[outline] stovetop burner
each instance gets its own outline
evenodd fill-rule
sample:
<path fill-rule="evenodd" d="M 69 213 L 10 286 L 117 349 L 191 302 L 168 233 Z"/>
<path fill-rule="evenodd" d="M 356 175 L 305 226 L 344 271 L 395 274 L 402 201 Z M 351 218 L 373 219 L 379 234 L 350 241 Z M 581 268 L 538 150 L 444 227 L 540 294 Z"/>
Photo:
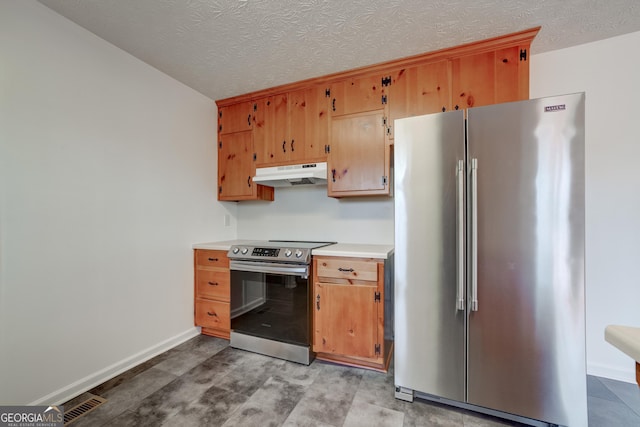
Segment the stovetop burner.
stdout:
<path fill-rule="evenodd" d="M 279 240 L 271 240 L 267 241 L 255 241 L 231 246 L 228 255 L 229 259 L 236 260 L 279 262 L 305 264 L 309 264 L 311 259 L 311 250 L 337 243 L 335 242 L 305 241 Z"/>

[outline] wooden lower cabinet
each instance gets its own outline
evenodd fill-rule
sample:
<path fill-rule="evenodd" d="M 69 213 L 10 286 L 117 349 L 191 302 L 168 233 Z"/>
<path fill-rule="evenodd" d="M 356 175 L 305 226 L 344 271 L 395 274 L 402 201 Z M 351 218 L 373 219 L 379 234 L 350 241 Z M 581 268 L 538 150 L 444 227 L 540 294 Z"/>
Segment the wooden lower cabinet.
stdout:
<path fill-rule="evenodd" d="M 226 251 L 220 250 L 211 250 L 195 249 L 194 254 L 194 317 L 195 325 L 201 327 L 202 334 L 228 339 L 230 335 L 230 281 L 229 262 Z"/>
<path fill-rule="evenodd" d="M 385 265 L 388 260 L 367 258 L 327 257 L 314 257 L 313 333 L 313 349 L 318 359 L 373 369 L 386 372 L 391 358 L 392 348 L 392 326 L 388 323 L 392 316 L 385 316 L 385 291 L 390 292 L 392 287 L 390 274 L 385 274 Z M 388 333 L 385 340 L 385 327 Z"/>

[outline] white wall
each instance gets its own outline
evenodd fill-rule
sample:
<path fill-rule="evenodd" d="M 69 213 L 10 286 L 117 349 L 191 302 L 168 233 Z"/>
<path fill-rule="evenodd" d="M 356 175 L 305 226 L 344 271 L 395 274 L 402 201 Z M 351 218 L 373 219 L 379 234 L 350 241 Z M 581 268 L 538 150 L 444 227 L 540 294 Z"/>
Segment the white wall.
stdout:
<path fill-rule="evenodd" d="M 143 63 L 33 1 L 1 1 L 0 12 L 0 404 L 58 403 L 124 369 L 194 335 L 192 243 L 235 238 L 235 221 L 230 228 L 222 226 L 225 212 L 235 217 L 235 205 L 216 202 L 216 108 L 214 102 Z"/>
<path fill-rule="evenodd" d="M 586 213 L 587 353 L 588 371 L 592 374 L 634 382 L 634 364 L 632 360 L 604 341 L 604 329 L 607 324 L 622 324 L 640 326 L 640 276 L 636 270 L 640 264 L 640 172 L 638 161 L 640 157 L 640 141 L 638 130 L 640 109 L 637 98 L 640 93 L 640 58 L 633 54 L 640 43 L 640 32 L 571 48 L 531 56 L 531 98 L 563 93 L 586 92 Z"/>
<path fill-rule="evenodd" d="M 276 188 L 274 202 L 243 202 L 238 205 L 238 237 L 245 239 L 281 239 L 288 240 L 297 239 L 354 243 L 394 244 L 394 226 L 393 219 L 394 211 L 393 198 L 379 196 L 375 197 L 335 199 L 327 197 L 327 186 L 302 186 L 287 188 Z"/>

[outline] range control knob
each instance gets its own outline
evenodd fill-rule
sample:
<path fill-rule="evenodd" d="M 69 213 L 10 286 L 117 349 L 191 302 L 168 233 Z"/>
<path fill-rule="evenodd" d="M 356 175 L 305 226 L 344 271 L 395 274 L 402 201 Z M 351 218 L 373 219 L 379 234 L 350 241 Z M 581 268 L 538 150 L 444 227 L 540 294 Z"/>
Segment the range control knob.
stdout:
<path fill-rule="evenodd" d="M 286 258 L 287 257 L 290 257 L 292 255 L 292 251 L 290 249 L 286 249 L 284 254 Z"/>
<path fill-rule="evenodd" d="M 233 254 L 237 254 L 239 252 L 239 248 L 237 247 L 233 247 L 232 250 Z"/>
<path fill-rule="evenodd" d="M 246 247 L 243 247 L 241 250 L 241 253 L 244 254 L 242 255 L 247 254 L 248 250 Z"/>
<path fill-rule="evenodd" d="M 296 258 L 300 258 L 303 254 L 303 252 L 299 249 L 297 250 L 296 250 L 295 254 Z"/>

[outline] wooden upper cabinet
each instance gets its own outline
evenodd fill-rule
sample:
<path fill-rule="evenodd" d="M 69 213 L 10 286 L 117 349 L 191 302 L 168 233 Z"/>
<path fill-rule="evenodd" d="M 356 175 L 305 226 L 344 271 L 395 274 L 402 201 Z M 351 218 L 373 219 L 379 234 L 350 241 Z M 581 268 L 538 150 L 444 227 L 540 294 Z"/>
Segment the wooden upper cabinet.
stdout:
<path fill-rule="evenodd" d="M 383 85 L 381 73 L 369 76 L 346 79 L 332 84 L 330 88 L 331 102 L 331 113 L 332 117 L 348 114 L 378 110 L 384 107 L 385 103 L 386 87 Z"/>
<path fill-rule="evenodd" d="M 290 145 L 288 127 L 288 99 L 287 94 L 279 94 L 260 99 L 256 101 L 254 132 L 256 151 L 257 156 L 256 161 L 256 165 L 281 164 L 285 163 L 289 159 Z"/>
<path fill-rule="evenodd" d="M 486 52 L 454 58 L 451 62 L 452 72 L 453 109 L 467 108 L 526 99 L 529 97 L 529 49 L 528 45 L 514 46 Z"/>
<path fill-rule="evenodd" d="M 219 135 L 218 150 L 218 200 L 225 201 L 252 200 L 256 199 L 273 200 L 273 188 L 255 184 L 252 179 L 255 175 L 255 163 L 253 159 L 253 150 L 252 131 L 245 131 Z"/>
<path fill-rule="evenodd" d="M 316 86 L 289 93 L 289 123 L 291 143 L 291 160 L 296 162 L 305 161 L 325 161 L 327 156 L 324 149 L 329 140 L 329 95 L 323 86 Z"/>
<path fill-rule="evenodd" d="M 218 134 L 224 134 L 232 133 L 250 130 L 253 128 L 253 116 L 254 102 L 244 102 L 225 106 L 220 108 L 218 114 Z"/>
<path fill-rule="evenodd" d="M 328 158 L 328 195 L 332 197 L 341 197 L 359 195 L 366 195 L 389 194 L 389 146 L 385 139 L 384 110 L 370 112 L 351 114 L 332 118 L 330 150 Z"/>
<path fill-rule="evenodd" d="M 220 200 L 245 200 L 260 199 L 273 200 L 273 187 L 253 186 L 251 180 L 247 183 L 247 175 L 252 177 L 256 166 L 260 167 L 328 161 L 328 196 L 339 197 L 389 194 L 390 147 L 394 137 L 393 128 L 395 119 L 450 110 L 528 99 L 529 95 L 529 48 L 540 27 L 502 36 L 321 77 L 284 85 L 217 101 L 220 107 L 218 139 L 224 141 L 224 136 L 246 131 L 253 136 L 252 151 L 244 150 L 249 141 L 240 142 L 233 150 L 226 145 L 220 151 L 219 176 Z"/>
<path fill-rule="evenodd" d="M 389 137 L 393 140 L 393 120 L 414 116 L 446 111 L 451 109 L 451 90 L 450 63 L 446 60 L 439 61 L 414 67 L 400 69 L 391 74 L 391 85 L 389 89 Z"/>
<path fill-rule="evenodd" d="M 264 166 L 283 165 L 311 161 L 323 161 L 327 158 L 324 149 L 328 141 L 329 127 L 328 98 L 323 89 L 317 86 L 288 93 L 270 96 L 256 101 L 254 133 L 257 155 L 256 166 Z"/>

